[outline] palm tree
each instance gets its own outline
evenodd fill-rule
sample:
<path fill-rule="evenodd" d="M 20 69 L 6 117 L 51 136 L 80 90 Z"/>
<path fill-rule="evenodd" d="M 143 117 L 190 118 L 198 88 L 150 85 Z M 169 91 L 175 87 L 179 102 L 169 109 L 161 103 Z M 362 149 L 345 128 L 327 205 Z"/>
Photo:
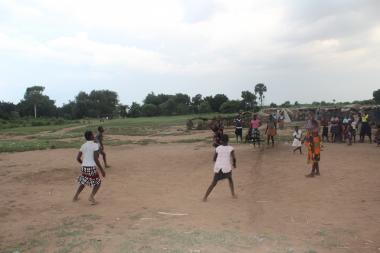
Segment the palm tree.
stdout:
<path fill-rule="evenodd" d="M 255 90 L 254 88 L 255 94 L 259 94 L 259 96 L 261 107 L 263 106 L 263 99 L 265 96 L 264 97 L 264 92 L 267 92 L 267 88 L 263 83 L 259 83 L 255 85 Z"/>

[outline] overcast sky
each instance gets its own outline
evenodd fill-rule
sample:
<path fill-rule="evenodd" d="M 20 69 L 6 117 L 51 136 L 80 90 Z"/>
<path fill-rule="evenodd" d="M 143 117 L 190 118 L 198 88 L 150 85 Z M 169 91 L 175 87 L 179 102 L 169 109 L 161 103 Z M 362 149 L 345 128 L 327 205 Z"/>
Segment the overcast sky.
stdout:
<path fill-rule="evenodd" d="M 94 89 L 110 89 L 118 92 L 121 102 L 129 104 L 133 101 L 141 102 L 149 92 L 174 94 L 180 92 L 192 95 L 199 93 L 206 95 L 223 93 L 232 99 L 239 98 L 242 90 L 252 90 L 255 84 L 261 82 L 266 84 L 268 88 L 265 103 L 281 103 L 287 100 L 303 102 L 338 100 L 342 101 L 372 98 L 372 91 L 380 88 L 380 0 L 374 0 L 215 0 L 67 0 L 0 0 L 0 100 L 17 102 L 22 98 L 26 88 L 31 85 L 42 85 L 46 87 L 46 93 L 60 105 L 73 99 L 80 90 L 88 92 Z"/>

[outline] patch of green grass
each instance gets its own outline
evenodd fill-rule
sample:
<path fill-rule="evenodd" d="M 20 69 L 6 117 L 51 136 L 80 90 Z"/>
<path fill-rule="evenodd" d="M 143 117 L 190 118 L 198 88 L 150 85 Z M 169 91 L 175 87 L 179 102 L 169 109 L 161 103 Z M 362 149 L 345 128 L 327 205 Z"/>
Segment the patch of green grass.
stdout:
<path fill-rule="evenodd" d="M 79 148 L 80 144 L 79 142 L 68 142 L 52 140 L 0 140 L 0 152 L 19 152 L 37 150 L 55 149 L 60 148 Z"/>
<path fill-rule="evenodd" d="M 49 133 L 51 133 L 65 128 L 72 127 L 80 125 L 79 123 L 71 123 L 73 124 L 60 125 L 56 125 L 36 126 L 32 126 L 20 127 L 4 129 L 0 129 L 0 134 L 7 135 L 18 136 L 22 136 L 36 134 L 44 132 Z"/>

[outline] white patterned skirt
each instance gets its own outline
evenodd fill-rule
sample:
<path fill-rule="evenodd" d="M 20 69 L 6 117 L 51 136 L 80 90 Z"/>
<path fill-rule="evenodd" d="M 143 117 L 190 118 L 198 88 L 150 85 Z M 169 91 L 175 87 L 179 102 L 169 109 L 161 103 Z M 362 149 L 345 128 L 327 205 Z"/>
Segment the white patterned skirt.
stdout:
<path fill-rule="evenodd" d="M 82 175 L 78 177 L 78 182 L 82 185 L 86 185 L 91 187 L 96 186 L 101 184 L 101 180 L 97 171 L 96 166 L 82 166 L 81 169 Z"/>

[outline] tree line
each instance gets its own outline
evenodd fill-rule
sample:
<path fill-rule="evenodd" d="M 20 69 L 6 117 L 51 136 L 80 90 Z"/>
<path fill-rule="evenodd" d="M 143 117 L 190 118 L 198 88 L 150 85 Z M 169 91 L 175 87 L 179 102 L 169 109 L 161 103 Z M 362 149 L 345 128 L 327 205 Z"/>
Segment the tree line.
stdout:
<path fill-rule="evenodd" d="M 17 104 L 6 102 L 0 102 L 0 119 L 9 120 L 25 117 L 57 117 L 67 119 L 98 118 L 154 116 L 167 115 L 179 115 L 217 112 L 222 113 L 234 113 L 240 111 L 258 111 L 263 106 L 263 102 L 267 88 L 264 84 L 260 83 L 254 86 L 253 92 L 247 90 L 241 92 L 241 98 L 234 100 L 229 99 L 225 94 L 217 94 L 213 96 L 202 96 L 200 93 L 192 97 L 186 94 L 178 93 L 173 95 L 160 93 L 161 94 L 149 93 L 141 103 L 134 102 L 130 105 L 121 104 L 115 91 L 105 90 L 94 90 L 88 93 L 82 91 L 77 94 L 74 99 L 60 107 L 55 105 L 55 101 L 48 96 L 44 94 L 45 87 L 41 86 L 33 86 L 26 89 L 23 99 Z M 373 92 L 373 99 L 361 101 L 355 101 L 352 103 L 365 104 L 380 104 L 380 89 Z M 298 102 L 291 103 L 287 101 L 279 105 L 272 103 L 268 107 L 297 107 L 306 105 Z M 342 102 L 338 103 L 321 101 L 322 102 L 314 102 L 310 105 L 317 106 L 342 105 L 350 103 L 348 102 Z"/>
<path fill-rule="evenodd" d="M 41 86 L 31 86 L 26 89 L 23 99 L 17 104 L 6 102 L 0 102 L 0 118 L 7 120 L 16 119 L 22 117 L 59 117 L 67 119 L 95 118 L 130 117 L 172 115 L 180 115 L 198 113 L 208 113 L 212 112 L 231 113 L 237 112 L 240 110 L 258 110 L 258 98 L 262 102 L 267 87 L 263 84 L 257 84 L 254 92 L 248 91 L 242 91 L 240 100 L 231 100 L 224 94 L 217 94 L 213 96 L 203 96 L 199 93 L 193 97 L 182 93 L 178 93 L 174 95 L 149 93 L 144 99 L 142 104 L 134 102 L 129 106 L 119 102 L 118 95 L 115 91 L 105 90 L 94 90 L 88 93 L 82 91 L 78 93 L 72 101 L 60 107 L 55 105 L 55 101 L 48 96 L 44 94 L 45 87 Z"/>

